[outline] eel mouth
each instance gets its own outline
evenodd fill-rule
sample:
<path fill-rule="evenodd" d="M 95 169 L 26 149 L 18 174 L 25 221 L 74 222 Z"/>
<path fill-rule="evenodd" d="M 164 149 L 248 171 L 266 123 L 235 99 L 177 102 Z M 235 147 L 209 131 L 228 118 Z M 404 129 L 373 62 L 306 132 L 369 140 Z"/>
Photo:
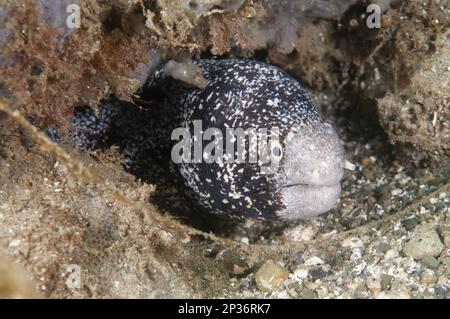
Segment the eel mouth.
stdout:
<path fill-rule="evenodd" d="M 281 188 L 300 187 L 306 187 L 317 188 L 330 187 L 334 187 L 340 184 L 340 182 L 336 182 L 338 183 L 328 184 L 323 184 L 305 183 L 294 183 L 282 185 Z"/>
<path fill-rule="evenodd" d="M 305 219 L 322 214 L 332 209 L 335 205 L 340 196 L 341 190 L 340 182 L 333 184 L 315 184 L 301 183 L 289 184 L 281 186 L 281 191 L 286 207 L 287 208 L 278 214 L 281 219 L 291 220 L 298 219 Z"/>

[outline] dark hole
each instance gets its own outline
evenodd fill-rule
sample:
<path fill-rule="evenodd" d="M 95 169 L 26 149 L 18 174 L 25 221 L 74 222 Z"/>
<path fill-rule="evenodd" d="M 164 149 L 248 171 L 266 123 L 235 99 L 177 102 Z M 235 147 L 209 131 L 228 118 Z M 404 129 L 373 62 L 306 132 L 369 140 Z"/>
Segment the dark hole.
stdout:
<path fill-rule="evenodd" d="M 192 1 L 189 2 L 189 5 L 190 9 L 195 10 L 199 9 L 198 8 L 198 4 L 197 1 L 192 0 Z"/>
<path fill-rule="evenodd" d="M 103 25 L 105 32 L 109 33 L 116 29 L 121 29 L 121 20 L 122 18 L 121 13 L 119 9 L 113 6 L 110 11 L 106 11 L 101 14 L 102 18 Z"/>
<path fill-rule="evenodd" d="M 32 76 L 36 76 L 40 75 L 43 71 L 43 69 L 41 67 L 37 66 L 33 66 L 31 70 L 31 74 Z"/>

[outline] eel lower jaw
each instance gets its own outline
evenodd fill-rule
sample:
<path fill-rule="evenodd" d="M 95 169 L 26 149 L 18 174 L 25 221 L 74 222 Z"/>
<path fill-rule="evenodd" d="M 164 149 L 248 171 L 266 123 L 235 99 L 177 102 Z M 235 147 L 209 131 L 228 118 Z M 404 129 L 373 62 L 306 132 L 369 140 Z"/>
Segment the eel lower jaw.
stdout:
<path fill-rule="evenodd" d="M 326 187 L 333 187 L 340 184 L 340 182 L 336 182 L 338 183 L 324 184 L 306 183 L 294 183 L 282 185 L 281 188 L 298 187 L 300 186 L 303 187 L 319 188 Z"/>
<path fill-rule="evenodd" d="M 303 183 L 284 185 L 281 187 L 281 191 L 286 208 L 278 213 L 278 218 L 289 220 L 305 219 L 322 214 L 332 209 L 335 205 L 340 196 L 341 190 L 340 182 L 328 185 L 312 184 L 307 184 Z"/>

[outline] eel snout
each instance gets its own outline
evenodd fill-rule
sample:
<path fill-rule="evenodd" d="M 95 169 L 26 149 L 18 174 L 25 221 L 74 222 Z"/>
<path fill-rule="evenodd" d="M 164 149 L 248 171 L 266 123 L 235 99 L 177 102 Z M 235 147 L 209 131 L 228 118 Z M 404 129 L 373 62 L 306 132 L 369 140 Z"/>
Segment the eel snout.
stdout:
<path fill-rule="evenodd" d="M 286 157 L 284 167 L 284 180 L 282 188 L 282 195 L 287 208 L 279 216 L 284 219 L 303 219 L 324 213 L 333 208 L 340 195 L 341 189 L 340 182 L 343 177 L 343 167 L 347 168 L 348 163 L 345 159 L 345 152 L 342 143 L 333 128 L 328 123 L 317 123 L 311 126 L 292 129 L 286 138 Z"/>

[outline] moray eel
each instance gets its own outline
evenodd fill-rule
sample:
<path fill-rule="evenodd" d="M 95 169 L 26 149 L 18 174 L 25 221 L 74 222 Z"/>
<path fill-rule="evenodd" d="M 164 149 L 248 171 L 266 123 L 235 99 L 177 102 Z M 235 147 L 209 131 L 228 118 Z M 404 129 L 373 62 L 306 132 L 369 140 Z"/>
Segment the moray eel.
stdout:
<path fill-rule="evenodd" d="M 194 62 L 202 71 L 207 83 L 201 88 L 193 87 L 166 75 L 163 69 L 153 73 L 139 92 L 133 104 L 116 100 L 105 102 L 97 113 L 90 107 L 78 108 L 71 121 L 74 128 L 72 134 L 74 140 L 84 149 L 117 145 L 123 155 L 125 167 L 135 173 L 145 174 L 146 170 L 162 174 L 168 172 L 183 185 L 183 189 L 198 206 L 213 214 L 224 217 L 291 220 L 303 219 L 324 213 L 333 208 L 340 195 L 341 190 L 340 183 L 345 165 L 344 148 L 334 129 L 321 119 L 304 88 L 294 79 L 276 67 L 268 64 L 251 60 L 228 59 L 224 60 L 202 59 Z M 223 143 L 230 134 L 229 128 L 243 128 L 245 140 L 240 140 L 243 152 L 242 161 L 227 161 L 227 155 L 241 156 L 236 143 L 232 153 L 225 153 L 225 145 L 220 146 L 218 132 L 222 132 Z M 173 159 L 177 155 L 183 134 L 174 134 L 181 128 L 201 136 L 189 137 L 191 152 L 184 151 L 184 155 L 201 154 L 189 162 Z M 261 156 L 256 162 L 248 160 L 255 152 L 253 142 L 260 141 L 256 138 L 269 135 L 274 139 L 261 139 L 261 144 L 257 144 L 256 153 Z M 214 134 L 207 134 L 209 128 L 215 128 Z M 260 129 L 267 129 L 267 135 L 260 134 Z M 216 159 L 208 162 L 208 156 Z"/>

